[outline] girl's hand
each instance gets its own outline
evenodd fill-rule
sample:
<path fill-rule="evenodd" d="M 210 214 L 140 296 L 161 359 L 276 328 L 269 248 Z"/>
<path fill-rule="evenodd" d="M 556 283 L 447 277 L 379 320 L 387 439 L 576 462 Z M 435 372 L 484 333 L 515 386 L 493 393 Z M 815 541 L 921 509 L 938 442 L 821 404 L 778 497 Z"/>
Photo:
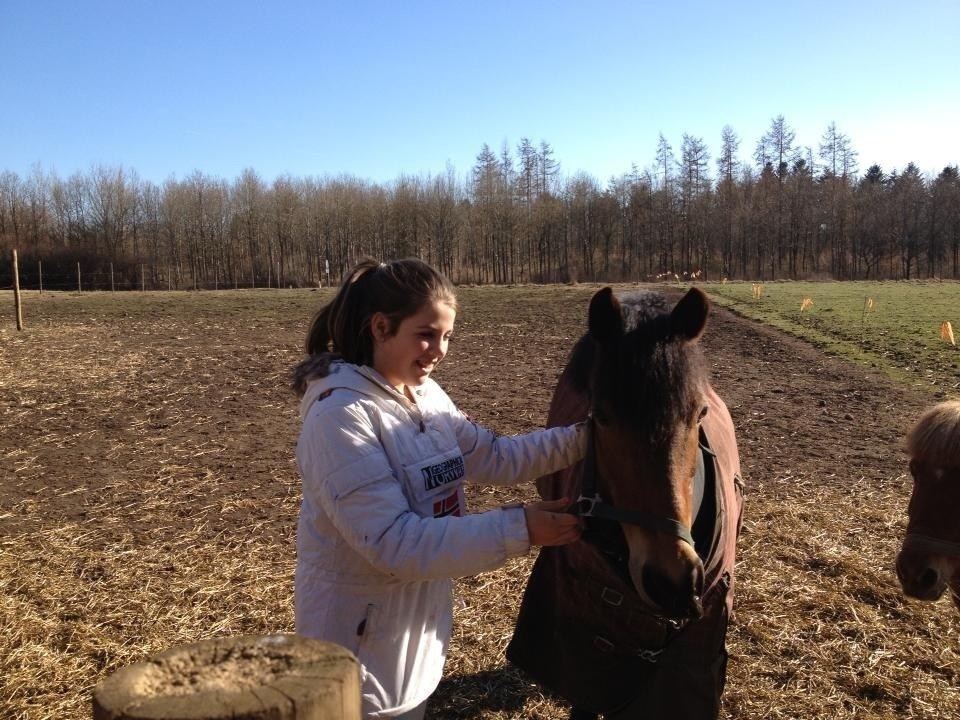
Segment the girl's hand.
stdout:
<path fill-rule="evenodd" d="M 571 502 L 567 497 L 552 501 L 544 501 L 523 505 L 529 537 L 531 546 L 554 546 L 563 545 L 580 539 L 582 527 L 579 517 L 564 512 Z"/>

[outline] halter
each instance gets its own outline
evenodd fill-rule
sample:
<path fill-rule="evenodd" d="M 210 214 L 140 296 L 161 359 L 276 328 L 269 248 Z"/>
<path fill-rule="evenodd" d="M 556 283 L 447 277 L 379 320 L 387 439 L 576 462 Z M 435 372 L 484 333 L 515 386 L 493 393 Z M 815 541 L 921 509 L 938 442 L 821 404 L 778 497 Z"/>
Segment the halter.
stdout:
<path fill-rule="evenodd" d="M 943 540 L 920 534 L 907 532 L 903 544 L 904 549 L 910 549 L 927 552 L 936 555 L 954 557 L 960 557 L 960 542 L 952 542 Z"/>
<path fill-rule="evenodd" d="M 581 493 L 576 502 L 568 508 L 568 512 L 583 517 L 606 519 L 637 526 L 649 530 L 673 536 L 687 543 L 692 548 L 696 548 L 690 529 L 677 520 L 645 511 L 616 508 L 602 499 L 597 490 L 598 471 L 596 466 L 595 433 L 594 421 L 591 415 L 587 420 L 587 448 L 581 471 Z M 702 451 L 697 453 L 697 465 L 695 485 L 700 487 L 701 496 L 705 471 Z"/>

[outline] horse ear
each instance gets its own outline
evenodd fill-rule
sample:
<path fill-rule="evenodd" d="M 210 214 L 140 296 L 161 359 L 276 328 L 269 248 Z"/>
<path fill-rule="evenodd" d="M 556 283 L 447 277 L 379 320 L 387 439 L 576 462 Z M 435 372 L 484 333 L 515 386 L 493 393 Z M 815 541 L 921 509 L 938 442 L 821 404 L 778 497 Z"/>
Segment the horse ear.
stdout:
<path fill-rule="evenodd" d="M 671 313 L 671 322 L 675 333 L 691 342 L 696 341 L 703 334 L 709 312 L 710 304 L 706 295 L 697 288 L 691 288 L 676 305 Z"/>
<path fill-rule="evenodd" d="M 594 295 L 590 302 L 588 314 L 588 328 L 591 335 L 598 341 L 602 343 L 616 339 L 623 334 L 623 323 L 620 304 L 610 287 L 605 287 Z"/>

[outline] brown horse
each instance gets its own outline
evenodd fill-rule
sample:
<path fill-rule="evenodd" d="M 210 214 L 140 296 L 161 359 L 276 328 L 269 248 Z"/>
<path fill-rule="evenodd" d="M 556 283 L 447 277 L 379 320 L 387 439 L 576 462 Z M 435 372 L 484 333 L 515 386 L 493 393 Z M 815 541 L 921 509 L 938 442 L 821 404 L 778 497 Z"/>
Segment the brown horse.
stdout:
<path fill-rule="evenodd" d="M 641 292 L 618 300 L 607 287 L 591 299 L 587 333 L 576 345 L 554 393 L 548 421 L 549 426 L 587 420 L 591 438 L 586 459 L 577 467 L 540 480 L 537 485 L 543 498 L 573 497 L 586 525 L 583 541 L 558 548 L 543 548 L 531 574 L 507 657 L 545 687 L 573 704 L 572 717 L 710 718 L 718 715 L 726 668 L 725 634 L 732 603 L 733 566 L 742 504 L 738 453 L 729 411 L 710 386 L 698 342 L 710 311 L 706 295 L 694 288 L 669 312 L 661 295 Z"/>
<path fill-rule="evenodd" d="M 897 574 L 906 595 L 922 600 L 931 601 L 939 599 L 949 587 L 955 604 L 960 610 L 960 401 L 948 401 L 927 410 L 908 434 L 907 445 L 914 484 L 908 508 L 909 518 L 906 535 L 896 561 Z"/>

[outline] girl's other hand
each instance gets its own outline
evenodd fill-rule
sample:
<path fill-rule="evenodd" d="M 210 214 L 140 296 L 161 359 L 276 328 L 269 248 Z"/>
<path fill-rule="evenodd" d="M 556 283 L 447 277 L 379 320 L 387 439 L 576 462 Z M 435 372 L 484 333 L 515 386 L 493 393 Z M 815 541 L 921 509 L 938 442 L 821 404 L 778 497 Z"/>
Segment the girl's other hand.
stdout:
<path fill-rule="evenodd" d="M 582 529 L 581 518 L 563 511 L 569 506 L 571 502 L 567 497 L 552 501 L 544 501 L 527 504 L 523 507 L 531 546 L 557 546 L 567 544 L 579 540 Z"/>

